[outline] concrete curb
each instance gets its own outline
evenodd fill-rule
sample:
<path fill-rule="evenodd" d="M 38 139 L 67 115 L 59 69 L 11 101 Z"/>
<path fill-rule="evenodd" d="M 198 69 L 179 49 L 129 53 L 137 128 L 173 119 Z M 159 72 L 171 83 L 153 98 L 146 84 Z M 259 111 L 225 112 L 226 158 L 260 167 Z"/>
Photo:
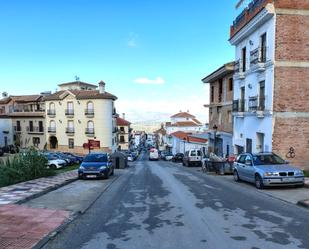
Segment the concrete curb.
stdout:
<path fill-rule="evenodd" d="M 63 224 L 62 224 L 57 228 L 53 231 L 48 234 L 40 240 L 37 244 L 32 247 L 32 249 L 40 249 L 44 246 L 51 240 L 57 236 L 59 234 L 64 231 L 67 226 L 75 220 L 82 215 L 93 206 L 96 201 L 103 195 L 116 180 L 121 178 L 121 177 L 126 174 L 126 173 L 114 178 L 104 189 L 94 200 L 92 200 L 88 206 L 82 210 L 78 212 L 73 213 L 69 218 L 65 220 Z M 129 169 L 131 168 L 127 168 L 125 170 Z M 66 185 L 65 183 L 63 186 Z M 71 181 L 72 182 L 75 180 Z"/>
<path fill-rule="evenodd" d="M 28 201 L 36 198 L 48 193 L 57 189 L 73 182 L 79 179 L 78 178 L 78 177 L 75 178 L 67 180 L 60 184 L 57 184 L 42 191 L 38 193 L 32 195 L 20 200 L 13 203 L 14 204 L 22 204 Z"/>

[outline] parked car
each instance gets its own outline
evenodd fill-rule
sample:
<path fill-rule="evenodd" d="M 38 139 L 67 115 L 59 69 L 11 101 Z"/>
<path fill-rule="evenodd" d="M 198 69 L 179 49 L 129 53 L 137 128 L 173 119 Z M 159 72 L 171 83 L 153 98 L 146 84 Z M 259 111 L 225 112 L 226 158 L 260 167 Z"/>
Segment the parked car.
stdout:
<path fill-rule="evenodd" d="M 165 155 L 165 160 L 167 161 L 171 161 L 173 158 L 173 154 L 171 152 L 167 152 Z"/>
<path fill-rule="evenodd" d="M 234 180 L 237 181 L 243 180 L 244 181 L 250 182 L 255 184 L 256 188 L 261 189 L 267 186 L 278 186 L 287 185 L 304 186 L 304 175 L 303 171 L 296 167 L 290 165 L 284 160 L 277 155 L 273 153 L 261 153 L 255 154 L 247 153 L 243 153 L 238 156 L 236 162 L 234 162 Z"/>
<path fill-rule="evenodd" d="M 71 160 L 67 159 L 60 155 L 54 152 L 44 152 L 43 154 L 47 157 L 51 156 L 52 157 L 55 159 L 64 160 L 66 164 L 65 165 L 65 166 L 69 165 L 70 161 Z"/>
<path fill-rule="evenodd" d="M 67 152 L 63 152 L 63 154 L 64 154 L 71 157 L 75 159 L 75 163 L 79 164 L 85 159 L 83 158 L 85 157 L 81 156 L 71 153 Z"/>
<path fill-rule="evenodd" d="M 78 176 L 80 179 L 93 178 L 102 178 L 108 179 L 110 175 L 114 175 L 114 166 L 111 161 L 109 155 L 106 153 L 89 153 L 84 159 L 78 170 Z"/>
<path fill-rule="evenodd" d="M 47 164 L 48 168 L 53 169 L 58 169 L 66 166 L 66 164 L 67 164 L 65 160 L 59 159 L 56 157 L 52 155 L 47 155 L 48 164 L 47 162 Z"/>
<path fill-rule="evenodd" d="M 159 155 L 160 159 L 165 160 L 165 157 L 167 153 L 167 151 L 163 151 L 159 152 Z"/>
<path fill-rule="evenodd" d="M 202 166 L 202 152 L 198 149 L 191 149 L 187 151 L 186 151 L 183 158 L 183 165 L 188 167 L 193 165 L 196 166 Z"/>
<path fill-rule="evenodd" d="M 177 153 L 173 156 L 172 161 L 175 162 L 182 162 L 183 160 L 184 154 L 182 153 Z"/>
<path fill-rule="evenodd" d="M 153 148 L 151 149 L 150 149 L 149 154 L 149 158 L 150 162 L 152 160 L 159 160 L 159 154 L 157 149 Z"/>

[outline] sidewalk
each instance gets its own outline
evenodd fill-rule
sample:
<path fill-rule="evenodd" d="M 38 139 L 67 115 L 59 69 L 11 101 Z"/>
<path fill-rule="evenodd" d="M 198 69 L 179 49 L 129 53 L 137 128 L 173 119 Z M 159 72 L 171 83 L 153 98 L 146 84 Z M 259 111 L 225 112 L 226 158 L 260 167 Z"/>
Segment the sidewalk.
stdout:
<path fill-rule="evenodd" d="M 73 170 L 68 172 L 62 173 L 58 175 L 49 177 L 45 177 L 25 182 L 12 185 L 6 187 L 0 188 L 0 206 L 6 204 L 20 203 L 21 202 L 35 197 L 39 195 L 43 194 L 60 186 L 64 185 L 77 179 L 77 171 Z"/>
<path fill-rule="evenodd" d="M 51 210 L 47 209 L 31 208 L 23 206 L 17 205 L 0 205 L 0 249 L 26 249 L 31 248 L 47 235 L 53 231 L 63 223 L 69 216 L 69 211 Z"/>

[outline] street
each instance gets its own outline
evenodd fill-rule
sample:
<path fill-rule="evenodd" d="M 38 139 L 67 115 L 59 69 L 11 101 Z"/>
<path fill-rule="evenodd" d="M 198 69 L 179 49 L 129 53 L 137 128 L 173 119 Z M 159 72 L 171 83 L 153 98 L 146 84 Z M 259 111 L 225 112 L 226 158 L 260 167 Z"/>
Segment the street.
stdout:
<path fill-rule="evenodd" d="M 236 248 L 252 249 L 293 248 L 309 248 L 309 212 L 301 207 L 268 197 L 249 184 L 232 182 L 220 177 L 208 176 L 202 173 L 199 168 L 187 168 L 175 163 L 160 161 L 148 161 L 147 154 L 142 154 L 129 170 L 115 181 L 97 200 L 85 213 L 68 225 L 64 231 L 59 234 L 43 248 L 61 249 L 80 248 L 135 249 L 163 249 Z"/>

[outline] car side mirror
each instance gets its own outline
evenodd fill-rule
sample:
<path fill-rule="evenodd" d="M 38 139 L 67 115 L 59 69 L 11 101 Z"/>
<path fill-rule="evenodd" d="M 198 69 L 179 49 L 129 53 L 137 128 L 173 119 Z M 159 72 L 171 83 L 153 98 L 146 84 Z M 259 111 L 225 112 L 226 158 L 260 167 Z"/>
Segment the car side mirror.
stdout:
<path fill-rule="evenodd" d="M 251 160 L 246 160 L 245 163 L 245 165 L 250 166 L 252 166 Z"/>

